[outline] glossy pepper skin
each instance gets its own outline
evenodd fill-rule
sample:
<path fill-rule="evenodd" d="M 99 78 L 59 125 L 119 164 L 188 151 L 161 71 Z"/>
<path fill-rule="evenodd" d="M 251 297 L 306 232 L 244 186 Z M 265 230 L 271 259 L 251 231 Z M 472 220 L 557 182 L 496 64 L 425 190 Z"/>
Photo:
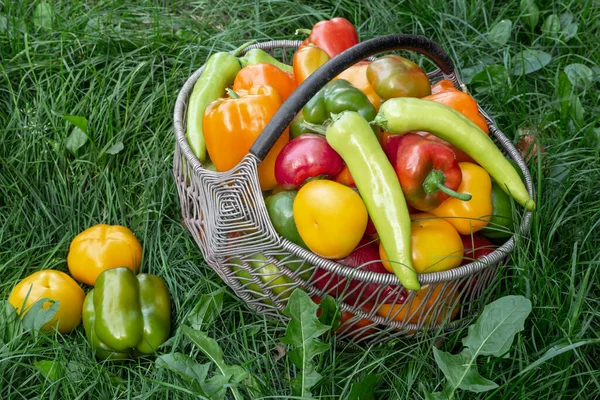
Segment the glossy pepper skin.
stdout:
<path fill-rule="evenodd" d="M 430 82 L 425 72 L 415 63 L 403 57 L 391 54 L 393 55 L 386 55 L 372 62 L 368 67 L 366 71 L 368 80 L 374 89 L 378 96 L 385 100 L 397 97 L 416 97 L 421 98 L 431 94 L 431 87 Z"/>
<path fill-rule="evenodd" d="M 450 198 L 446 200 L 438 207 L 430 211 L 430 213 L 442 218 L 454 226 L 460 235 L 467 235 L 479 231 L 488 225 L 491 215 L 492 210 L 491 195 L 491 180 L 489 174 L 481 167 L 475 164 L 463 162 L 459 164 L 462 175 L 462 181 L 458 189 L 459 193 L 468 193 L 473 196 L 469 201 L 463 201 L 456 198 Z"/>
<path fill-rule="evenodd" d="M 142 247 L 132 231 L 125 226 L 117 225 L 97 224 L 82 231 L 71 242 L 67 259 L 68 266 L 70 274 L 79 282 L 94 286 L 99 275 L 105 270 L 122 266 L 129 267 L 135 274 L 139 271 L 142 255 Z"/>
<path fill-rule="evenodd" d="M 376 93 L 373 87 L 367 78 L 367 69 L 371 63 L 367 61 L 361 61 L 351 66 L 338 75 L 335 79 L 341 79 L 349 81 L 352 85 L 360 90 L 365 94 L 376 110 L 378 110 L 382 101 L 381 97 Z"/>
<path fill-rule="evenodd" d="M 219 172 L 227 171 L 237 165 L 248 152 L 251 146 L 269 121 L 276 113 L 282 103 L 279 95 L 272 87 L 265 85 L 253 86 L 248 92 L 238 92 L 239 98 L 222 98 L 208 105 L 205 112 L 203 124 L 208 152 L 213 163 Z M 278 154 L 289 140 L 289 129 L 286 128 L 266 157 L 258 166 L 259 179 L 262 190 L 269 190 L 278 185 L 275 178 L 274 165 Z"/>
<path fill-rule="evenodd" d="M 260 85 L 267 85 L 272 87 L 277 91 L 283 103 L 296 88 L 296 82 L 293 74 L 285 71 L 272 64 L 266 63 L 259 63 L 246 66 L 238 72 L 233 83 L 233 92 L 249 91 L 252 87 Z"/>
<path fill-rule="evenodd" d="M 262 49 L 255 48 L 250 50 L 246 52 L 244 56 L 239 58 L 239 63 L 242 68 L 250 65 L 262 63 L 268 63 L 273 65 L 284 71 L 289 73 L 293 73 L 293 67 L 281 62 Z"/>
<path fill-rule="evenodd" d="M 368 121 L 372 121 L 375 117 L 377 112 L 364 93 L 355 87 L 349 82 L 341 79 L 337 79 L 329 83 L 314 96 L 309 101 L 303 108 L 303 116 L 306 122 L 314 124 L 322 124 L 327 120 L 331 118 L 331 114 L 337 114 L 348 110 L 356 112 Z"/>
<path fill-rule="evenodd" d="M 437 89 L 435 93 L 422 98 L 425 100 L 429 100 L 444 104 L 460 112 L 472 121 L 487 134 L 489 133 L 489 129 L 485 119 L 480 113 L 479 111 L 477 102 L 468 94 L 453 87 L 450 89 L 447 84 L 440 84 L 440 82 L 451 82 L 447 80 L 443 80 L 434 85 L 435 88 L 437 84 L 442 89 Z"/>
<path fill-rule="evenodd" d="M 513 196 L 514 200 L 531 212 L 535 209 L 535 202 L 529 194 L 518 174 L 493 141 L 475 124 L 459 112 L 441 103 L 415 98 L 394 98 L 383 103 L 374 122 L 388 133 L 403 134 L 408 132 L 421 131 L 430 132 L 463 150 L 485 169 L 496 181 L 503 190 Z M 427 118 L 422 117 L 427 114 Z"/>
<path fill-rule="evenodd" d="M 514 234 L 515 225 L 513 217 L 513 213 L 512 204 L 509 196 L 498 186 L 496 182 L 492 182 L 491 198 L 492 208 L 492 215 L 488 225 L 480 232 L 483 236 L 494 239 L 506 239 L 510 237 Z"/>
<path fill-rule="evenodd" d="M 235 56 L 227 52 L 219 52 L 210 56 L 205 65 L 201 75 L 195 84 L 189 99 L 186 129 L 186 137 L 191 148 L 197 158 L 202 162 L 206 162 L 206 144 L 203 129 L 203 118 L 205 109 L 207 105 L 223 96 L 226 88 L 232 85 L 237 74 L 241 68 L 240 63 Z"/>
<path fill-rule="evenodd" d="M 300 45 L 305 46 L 309 44 L 313 44 L 322 49 L 332 58 L 343 51 L 359 43 L 358 34 L 353 24 L 345 18 L 337 17 L 330 20 L 322 20 L 313 25 L 309 35 Z M 306 33 L 306 30 L 298 29 L 297 33 L 302 32 Z"/>
<path fill-rule="evenodd" d="M 327 129 L 326 134 L 327 141 L 345 161 L 376 229 L 383 247 L 391 260 L 396 261 L 392 267 L 401 284 L 408 290 L 420 290 L 420 285 L 411 259 L 411 221 L 406 202 L 395 171 L 382 149 L 367 120 L 357 112 L 345 111 L 339 115 Z"/>
<path fill-rule="evenodd" d="M 284 191 L 271 195 L 265 199 L 265 203 L 269 217 L 275 229 L 279 235 L 302 247 L 308 248 L 300 236 L 295 223 L 293 213 L 293 206 L 294 200 L 297 194 L 297 191 L 293 190 Z"/>
<path fill-rule="evenodd" d="M 97 357 L 101 359 L 125 359 L 154 353 L 160 345 L 168 339 L 170 334 L 170 304 L 169 293 L 164 281 L 157 276 L 149 274 L 140 274 L 136 276 L 129 268 L 119 267 L 105 271 L 99 276 L 95 288 L 88 293 L 83 303 L 83 320 L 86 336 Z"/>
<path fill-rule="evenodd" d="M 440 143 L 420 139 L 408 145 L 399 148 L 394 166 L 407 202 L 411 206 L 418 210 L 428 211 L 437 207 L 444 201 L 450 197 L 455 197 L 467 202 L 471 195 L 456 192 L 462 180 L 462 174 L 454 154 L 451 149 Z"/>
<path fill-rule="evenodd" d="M 332 177 L 339 173 L 344 167 L 344 163 L 341 157 L 333 150 L 324 137 L 320 135 L 307 133 L 301 135 L 287 143 L 277 157 L 275 164 L 275 176 L 279 185 L 286 190 L 297 189 L 309 179 L 319 177 L 327 179 Z"/>
<path fill-rule="evenodd" d="M 298 48 L 292 59 L 292 65 L 296 84 L 299 85 L 309 76 L 320 67 L 327 62 L 330 58 L 324 50 L 314 45 L 306 45 Z"/>

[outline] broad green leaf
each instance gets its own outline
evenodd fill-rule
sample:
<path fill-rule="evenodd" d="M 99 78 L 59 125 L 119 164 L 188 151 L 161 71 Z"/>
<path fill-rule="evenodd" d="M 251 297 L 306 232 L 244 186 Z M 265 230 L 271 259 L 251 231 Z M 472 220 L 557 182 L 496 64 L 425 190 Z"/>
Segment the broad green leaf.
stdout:
<path fill-rule="evenodd" d="M 111 154 L 112 155 L 117 154 L 123 150 L 124 149 L 124 145 L 122 141 L 119 141 L 108 149 L 106 151 L 107 154 Z"/>
<path fill-rule="evenodd" d="M 34 363 L 35 368 L 47 379 L 54 382 L 65 376 L 65 372 L 62 363 L 55 361 L 47 360 L 43 360 Z"/>
<path fill-rule="evenodd" d="M 521 14 L 525 21 L 532 29 L 536 27 L 538 23 L 539 19 L 539 13 L 540 15 L 539 9 L 537 5 L 534 0 L 521 0 Z"/>
<path fill-rule="evenodd" d="M 552 60 L 552 56 L 544 51 L 527 49 L 523 51 L 518 53 L 513 57 L 514 61 L 514 66 L 511 72 L 514 75 L 528 74 L 533 72 L 539 70 L 545 66 Z"/>
<path fill-rule="evenodd" d="M 54 10 L 50 4 L 45 1 L 40 1 L 34 10 L 33 18 L 33 22 L 36 26 L 48 29 L 52 28 L 52 24 L 54 16 Z"/>
<path fill-rule="evenodd" d="M 202 364 L 198 363 L 190 357 L 184 354 L 176 352 L 172 354 L 165 354 L 158 356 L 155 362 L 157 368 L 168 369 L 176 373 L 184 379 L 190 381 L 194 381 L 200 383 L 206 380 L 210 367 L 210 363 Z"/>
<path fill-rule="evenodd" d="M 550 37 L 557 37 L 560 30 L 560 21 L 559 17 L 555 14 L 550 14 L 546 19 L 543 24 L 541 29 L 543 34 Z"/>
<path fill-rule="evenodd" d="M 475 356 L 482 355 L 492 355 L 499 357 L 509 350 L 516 334 L 524 329 L 524 322 L 531 311 L 532 307 L 530 300 L 522 296 L 505 296 L 487 305 L 475 323 L 469 327 L 467 337 L 463 339 L 463 344 L 472 351 Z"/>
<path fill-rule="evenodd" d="M 83 133 L 87 134 L 88 132 L 88 121 L 85 117 L 68 115 L 63 115 L 63 118 L 69 122 L 73 125 L 80 129 Z"/>
<path fill-rule="evenodd" d="M 292 351 L 288 352 L 289 359 L 300 369 L 292 384 L 292 392 L 293 396 L 312 397 L 311 390 L 320 380 L 322 376 L 316 371 L 312 360 L 315 356 L 323 353 L 329 349 L 329 344 L 323 343 L 317 340 L 318 337 L 329 330 L 330 326 L 321 323 L 316 316 L 318 307 L 303 290 L 296 289 L 291 295 L 283 313 L 290 318 L 285 337 L 280 340 L 284 343 L 292 346 Z"/>
<path fill-rule="evenodd" d="M 577 63 L 573 63 L 565 67 L 564 71 L 569 79 L 573 86 L 584 89 L 590 85 L 593 81 L 594 75 L 592 69 L 583 64 Z"/>
<path fill-rule="evenodd" d="M 223 289 L 219 289 L 211 293 L 201 295 L 199 300 L 194 307 L 186 317 L 187 321 L 193 329 L 200 330 L 204 326 L 210 325 L 221 312 L 223 304 L 223 296 L 224 292 Z"/>
<path fill-rule="evenodd" d="M 512 20 L 502 20 L 496 24 L 487 34 L 488 39 L 491 43 L 496 45 L 501 46 L 505 45 L 509 40 L 512 28 Z"/>
<path fill-rule="evenodd" d="M 17 313 L 15 308 L 6 300 L 2 300 L 0 303 L 0 344 L 4 344 L 8 343 L 18 336 L 20 336 L 22 332 L 22 327 L 20 318 Z"/>
<path fill-rule="evenodd" d="M 463 82 L 468 85 L 472 80 L 473 77 L 479 72 L 485 68 L 485 66 L 481 64 L 478 64 L 473 66 L 461 69 L 461 77 Z"/>
<path fill-rule="evenodd" d="M 324 296 L 319 305 L 321 312 L 319 319 L 320 322 L 331 327 L 331 331 L 334 331 L 339 326 L 341 319 L 341 311 L 338 306 L 334 298 L 329 295 Z"/>
<path fill-rule="evenodd" d="M 196 391 L 203 396 L 209 396 L 203 389 L 207 385 L 206 380 L 210 367 L 210 363 L 200 364 L 187 355 L 180 353 L 174 353 L 172 354 L 165 354 L 158 356 L 155 362 L 156 367 L 170 370 L 178 375 L 185 380 L 192 383 L 196 386 Z M 214 388 L 211 384 L 210 393 L 214 393 Z M 223 390 L 223 395 L 225 391 Z"/>
<path fill-rule="evenodd" d="M 571 99 L 570 106 L 570 113 L 573 120 L 575 122 L 579 125 L 583 125 L 585 117 L 585 110 L 582 104 L 580 99 L 578 95 L 573 95 Z"/>
<path fill-rule="evenodd" d="M 475 362 L 475 358 L 469 349 L 465 349 L 460 353 L 456 355 L 441 351 L 434 347 L 433 350 L 436 363 L 441 370 L 452 387 L 479 393 L 491 390 L 499 387 L 496 383 L 481 376 L 478 372 Z"/>
<path fill-rule="evenodd" d="M 376 374 L 367 374 L 363 379 L 357 382 L 352 384 L 351 390 L 349 395 L 348 400 L 376 400 L 374 392 L 375 388 L 380 382 L 380 376 Z"/>
<path fill-rule="evenodd" d="M 231 382 L 235 384 L 230 387 L 236 399 L 240 399 L 242 398 L 236 386 L 238 384 L 244 380 L 249 376 L 248 372 L 241 367 L 236 365 L 232 366 L 226 364 L 223 359 L 223 353 L 217 342 L 211 338 L 204 332 L 196 330 L 182 324 L 181 330 L 216 366 L 220 374 L 227 377 L 227 382 Z"/>
<path fill-rule="evenodd" d="M 78 150 L 88 141 L 88 137 L 82 130 L 77 127 L 74 127 L 70 135 L 66 138 L 65 143 L 66 147 L 73 156 L 78 156 Z"/>
<path fill-rule="evenodd" d="M 22 320 L 23 326 L 25 330 L 37 332 L 48 322 L 54 317 L 58 309 L 59 301 L 46 298 L 42 298 L 33 304 L 26 312 Z M 48 308 L 42 308 L 48 303 L 52 303 Z"/>
<path fill-rule="evenodd" d="M 503 90 L 508 85 L 509 77 L 508 72 L 504 66 L 498 65 L 490 65 L 475 75 L 471 81 L 471 85 L 477 88 L 477 92 L 488 92 L 492 90 Z"/>
<path fill-rule="evenodd" d="M 574 18 L 573 14 L 569 12 L 565 12 L 559 16 L 560 24 L 560 28 L 562 35 L 562 37 L 565 42 L 569 40 L 577 35 L 578 27 L 577 23 L 573 22 L 573 18 Z"/>
<path fill-rule="evenodd" d="M 560 108 L 560 115 L 562 120 L 566 120 L 568 117 L 571 109 L 570 105 L 573 92 L 572 85 L 565 72 L 560 72 L 558 75 L 557 96 L 557 100 Z"/>

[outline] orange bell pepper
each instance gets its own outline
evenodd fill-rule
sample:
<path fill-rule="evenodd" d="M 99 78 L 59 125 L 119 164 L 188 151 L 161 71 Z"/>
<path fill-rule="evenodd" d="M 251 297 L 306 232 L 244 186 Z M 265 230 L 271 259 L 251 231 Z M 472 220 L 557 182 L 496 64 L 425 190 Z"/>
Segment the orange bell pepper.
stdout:
<path fill-rule="evenodd" d="M 267 124 L 282 104 L 281 98 L 275 89 L 267 85 L 259 85 L 253 87 L 248 91 L 231 92 L 233 97 L 219 99 L 209 104 L 205 110 L 203 118 L 203 127 L 208 153 L 218 172 L 228 171 L 239 163 L 248 152 L 251 146 Z M 277 186 L 274 169 L 275 162 L 278 154 L 289 140 L 289 131 L 287 127 L 265 158 L 258 166 L 258 175 L 262 190 L 271 190 Z"/>
<path fill-rule="evenodd" d="M 381 104 L 382 100 L 375 91 L 368 80 L 366 72 L 370 63 L 366 61 L 361 61 L 345 70 L 334 79 L 341 79 L 346 80 L 363 92 L 377 111 Z"/>
<path fill-rule="evenodd" d="M 296 88 L 296 81 L 293 74 L 285 71 L 272 64 L 266 63 L 259 63 L 246 66 L 239 71 L 233 83 L 233 90 L 236 92 L 243 90 L 250 90 L 253 86 L 262 85 L 267 85 L 273 87 L 281 97 L 282 102 L 286 100 L 289 96 Z"/>
<path fill-rule="evenodd" d="M 488 135 L 489 133 L 488 127 L 484 117 L 479 113 L 478 104 L 470 95 L 455 88 L 450 80 L 442 80 L 433 86 L 431 95 L 423 97 L 424 100 L 431 100 L 448 106 L 460 112 L 476 124 Z"/>
<path fill-rule="evenodd" d="M 469 235 L 482 229 L 487 226 L 491 218 L 493 208 L 492 207 L 491 194 L 492 186 L 491 179 L 487 171 L 483 168 L 475 164 L 464 162 L 458 163 L 462 173 L 462 181 L 458 189 L 459 193 L 470 193 L 473 197 L 468 201 L 464 201 L 454 198 L 449 198 L 436 208 L 429 213 L 445 219 L 462 235 Z"/>

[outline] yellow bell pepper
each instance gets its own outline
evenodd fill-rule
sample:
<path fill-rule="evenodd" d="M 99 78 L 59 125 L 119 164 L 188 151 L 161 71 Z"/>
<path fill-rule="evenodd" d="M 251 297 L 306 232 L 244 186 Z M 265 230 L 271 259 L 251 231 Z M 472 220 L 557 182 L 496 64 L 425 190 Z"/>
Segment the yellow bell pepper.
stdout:
<path fill-rule="evenodd" d="M 473 197 L 468 201 L 464 201 L 454 198 L 450 198 L 446 200 L 436 208 L 430 211 L 431 214 L 443 218 L 452 225 L 462 235 L 469 235 L 482 229 L 488 225 L 492 214 L 492 207 L 491 196 L 492 184 L 490 176 L 485 169 L 475 164 L 466 162 L 458 163 L 462 173 L 462 181 L 457 191 L 460 193 L 469 193 Z"/>
<path fill-rule="evenodd" d="M 125 266 L 137 274 L 139 270 L 142 256 L 142 246 L 132 232 L 126 226 L 99 224 L 87 229 L 77 235 L 71 242 L 67 259 L 68 267 L 71 274 L 77 281 L 93 286 L 101 273 L 108 269 Z"/>

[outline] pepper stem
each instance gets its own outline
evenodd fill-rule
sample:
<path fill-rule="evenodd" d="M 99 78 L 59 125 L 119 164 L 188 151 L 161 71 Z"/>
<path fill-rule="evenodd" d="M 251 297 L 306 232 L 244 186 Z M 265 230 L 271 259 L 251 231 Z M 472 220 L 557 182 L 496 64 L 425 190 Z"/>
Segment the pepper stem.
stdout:
<path fill-rule="evenodd" d="M 441 191 L 447 194 L 452 197 L 456 198 L 463 201 L 469 201 L 472 197 L 472 195 L 468 193 L 459 193 L 445 186 L 444 187 L 445 180 L 445 176 L 443 172 L 439 170 L 433 169 L 427 176 L 424 181 L 422 185 L 426 194 L 430 195 L 436 193 L 437 191 Z"/>
<path fill-rule="evenodd" d="M 326 130 L 328 125 L 324 125 L 314 124 L 306 121 L 302 121 L 300 124 L 302 128 L 314 133 L 324 136 L 326 135 Z"/>
<path fill-rule="evenodd" d="M 295 34 L 295 35 L 306 34 L 304 35 L 309 35 L 311 34 L 311 30 L 310 29 L 302 28 L 300 29 L 296 29 Z"/>
<path fill-rule="evenodd" d="M 236 92 L 229 88 L 226 88 L 226 92 L 229 96 L 230 98 L 235 99 L 239 99 L 240 97 L 240 95 L 236 93 Z"/>

